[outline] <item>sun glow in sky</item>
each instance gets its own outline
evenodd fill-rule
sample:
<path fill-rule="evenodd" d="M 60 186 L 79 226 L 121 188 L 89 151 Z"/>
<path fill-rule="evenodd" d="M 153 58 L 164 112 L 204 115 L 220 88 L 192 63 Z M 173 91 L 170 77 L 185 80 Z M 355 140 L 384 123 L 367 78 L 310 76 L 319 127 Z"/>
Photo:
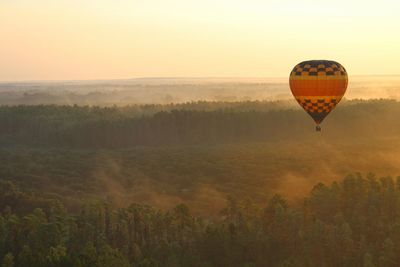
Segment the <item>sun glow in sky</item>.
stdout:
<path fill-rule="evenodd" d="M 250 0 L 246 1 L 224 0 L 204 0 L 200 1 L 184 0 L 40 0 L 0 0 L 0 81 L 23 80 L 111 79 L 143 77 L 200 77 L 204 76 L 243 77 L 272 77 L 287 76 L 293 66 L 300 61 L 311 59 L 329 59 L 338 61 L 347 68 L 349 75 L 386 74 L 400 74 L 400 0 L 367 1 L 350 0 L 322 1 L 300 0 Z"/>

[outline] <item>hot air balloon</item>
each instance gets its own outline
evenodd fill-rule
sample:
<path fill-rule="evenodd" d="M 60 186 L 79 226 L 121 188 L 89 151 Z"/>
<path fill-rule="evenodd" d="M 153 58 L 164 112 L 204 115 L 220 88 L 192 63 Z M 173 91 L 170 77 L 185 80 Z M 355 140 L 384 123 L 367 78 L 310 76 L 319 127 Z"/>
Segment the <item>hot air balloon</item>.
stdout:
<path fill-rule="evenodd" d="M 340 64 L 334 61 L 326 60 L 312 60 L 299 63 L 293 69 L 290 74 L 289 83 L 293 95 L 297 101 L 308 114 L 312 117 L 316 124 L 316 131 L 321 131 L 320 124 L 328 114 L 332 111 L 342 98 L 346 90 L 348 83 L 348 77 L 345 68 Z"/>

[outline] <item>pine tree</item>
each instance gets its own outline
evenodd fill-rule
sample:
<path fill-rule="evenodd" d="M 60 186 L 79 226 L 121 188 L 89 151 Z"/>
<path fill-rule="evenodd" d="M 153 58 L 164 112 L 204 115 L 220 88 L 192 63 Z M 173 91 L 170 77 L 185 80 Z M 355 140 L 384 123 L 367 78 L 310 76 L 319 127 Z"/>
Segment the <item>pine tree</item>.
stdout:
<path fill-rule="evenodd" d="M 14 258 L 13 254 L 9 253 L 7 253 L 3 258 L 2 265 L 0 266 L 5 267 L 14 267 Z"/>
<path fill-rule="evenodd" d="M 376 266 L 373 262 L 372 256 L 368 253 L 366 253 L 365 255 L 364 253 L 363 262 L 363 267 L 376 267 Z"/>

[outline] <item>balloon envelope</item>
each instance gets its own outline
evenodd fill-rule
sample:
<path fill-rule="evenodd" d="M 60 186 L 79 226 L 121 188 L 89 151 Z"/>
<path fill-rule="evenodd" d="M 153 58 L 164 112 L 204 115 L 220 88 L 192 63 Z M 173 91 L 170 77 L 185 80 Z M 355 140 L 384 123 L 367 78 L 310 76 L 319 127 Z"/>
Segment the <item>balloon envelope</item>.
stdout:
<path fill-rule="evenodd" d="M 290 74 L 289 82 L 292 93 L 298 102 L 309 115 L 313 118 L 318 126 L 324 119 L 335 107 L 341 100 L 346 90 L 348 82 L 348 77 L 345 68 L 340 64 L 334 61 L 326 60 L 312 60 L 299 63 L 293 69 Z"/>

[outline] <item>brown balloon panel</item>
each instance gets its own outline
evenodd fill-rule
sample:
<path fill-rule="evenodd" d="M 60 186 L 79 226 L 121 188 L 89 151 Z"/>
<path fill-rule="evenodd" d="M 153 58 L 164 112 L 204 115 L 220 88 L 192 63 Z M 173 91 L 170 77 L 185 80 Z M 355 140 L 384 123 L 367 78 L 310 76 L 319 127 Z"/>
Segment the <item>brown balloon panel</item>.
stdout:
<path fill-rule="evenodd" d="M 294 67 L 290 75 L 289 82 L 292 93 L 298 102 L 302 107 L 314 120 L 318 124 L 320 124 L 328 114 L 332 111 L 342 98 L 346 90 L 348 82 L 347 72 L 342 65 L 334 61 L 322 60 L 314 60 L 310 61 L 304 61 Z"/>

